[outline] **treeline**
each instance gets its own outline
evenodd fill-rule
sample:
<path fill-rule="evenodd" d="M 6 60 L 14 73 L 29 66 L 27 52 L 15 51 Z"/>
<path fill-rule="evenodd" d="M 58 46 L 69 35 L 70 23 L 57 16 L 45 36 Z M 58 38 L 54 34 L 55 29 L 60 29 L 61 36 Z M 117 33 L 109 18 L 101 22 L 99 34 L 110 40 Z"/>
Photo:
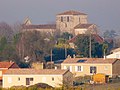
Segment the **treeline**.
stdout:
<path fill-rule="evenodd" d="M 61 35 L 52 35 L 44 33 L 39 32 L 35 30 L 31 31 L 22 31 L 22 24 L 18 23 L 15 24 L 11 26 L 4 22 L 1 22 L 0 25 L 0 61 L 9 61 L 11 60 L 15 62 L 22 67 L 26 67 L 26 64 L 33 62 L 39 61 L 40 62 L 50 61 L 51 57 L 52 57 L 53 60 L 59 60 L 64 59 L 69 55 L 73 57 L 75 55 L 79 56 L 80 57 L 89 57 L 89 51 L 90 45 L 89 47 L 90 39 L 89 41 L 90 36 L 88 35 L 78 35 L 75 41 L 74 40 L 75 47 L 74 49 L 70 47 L 68 40 L 73 37 L 73 35 L 66 32 Z M 111 44 L 112 43 L 103 42 L 105 43 L 99 43 L 95 40 L 93 36 L 91 36 L 91 56 L 94 57 L 103 57 L 103 55 L 109 53 L 110 49 L 114 48 L 113 47 L 112 45 L 114 45 L 114 47 L 120 47 L 120 39 L 119 37 L 116 41 L 114 38 L 115 43 Z M 104 38 L 113 37 L 117 36 L 115 32 L 111 31 L 107 31 L 105 32 L 104 33 Z"/>

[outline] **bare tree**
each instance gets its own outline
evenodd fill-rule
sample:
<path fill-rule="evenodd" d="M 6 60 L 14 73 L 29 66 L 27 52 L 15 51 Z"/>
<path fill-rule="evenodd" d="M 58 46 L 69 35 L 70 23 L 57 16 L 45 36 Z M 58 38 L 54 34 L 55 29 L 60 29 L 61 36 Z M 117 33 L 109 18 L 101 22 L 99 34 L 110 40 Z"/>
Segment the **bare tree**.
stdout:
<path fill-rule="evenodd" d="M 8 23 L 2 22 L 0 24 L 0 37 L 4 37 L 4 36 L 8 39 L 6 40 L 11 40 L 13 36 L 13 31 L 11 27 L 9 26 L 11 25 L 6 24 Z"/>

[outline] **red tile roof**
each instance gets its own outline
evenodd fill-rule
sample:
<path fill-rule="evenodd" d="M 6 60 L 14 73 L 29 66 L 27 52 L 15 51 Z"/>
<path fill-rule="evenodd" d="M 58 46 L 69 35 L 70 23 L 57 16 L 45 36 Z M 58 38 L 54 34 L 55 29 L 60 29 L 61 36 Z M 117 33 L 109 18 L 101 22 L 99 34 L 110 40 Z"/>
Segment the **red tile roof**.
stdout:
<path fill-rule="evenodd" d="M 97 58 L 68 58 L 64 60 L 63 63 L 70 63 L 68 64 L 73 63 L 81 63 L 94 64 L 112 64 L 118 60 L 119 59 L 111 59 Z M 85 62 L 77 62 L 80 60 L 85 60 Z"/>
<path fill-rule="evenodd" d="M 62 13 L 57 14 L 59 15 L 87 15 L 87 14 L 76 11 L 72 10 L 68 10 L 70 11 L 66 11 Z"/>
<path fill-rule="evenodd" d="M 88 28 L 92 25 L 94 24 L 78 24 L 78 25 L 74 27 L 74 29 L 81 28 L 81 29 L 86 28 Z"/>
<path fill-rule="evenodd" d="M 103 43 L 104 41 L 104 39 L 97 34 L 93 34 L 94 39 L 100 43 Z"/>
<path fill-rule="evenodd" d="M 2 77 L 0 77 L 0 80 L 2 80 Z"/>
<path fill-rule="evenodd" d="M 103 43 L 104 41 L 102 37 L 101 37 L 97 34 L 92 34 L 93 38 L 99 43 Z M 74 43 L 79 35 L 78 35 L 76 36 L 75 36 L 69 40 L 67 41 L 70 43 Z"/>
<path fill-rule="evenodd" d="M 38 74 L 45 75 L 60 75 L 64 74 L 69 70 L 64 70 L 58 69 L 54 70 L 56 69 L 38 69 L 40 70 L 36 69 L 11 69 L 7 70 L 4 74 L 6 75 L 7 74 L 13 74 L 20 75 L 18 74 L 23 75 L 32 75 L 30 74 L 35 75 L 40 75 Z"/>
<path fill-rule="evenodd" d="M 76 40 L 78 36 L 79 35 L 75 36 L 66 42 L 70 43 L 74 43 Z"/>
<path fill-rule="evenodd" d="M 15 62 L 0 62 L 0 68 L 10 68 L 14 63 Z"/>
<path fill-rule="evenodd" d="M 54 24 L 46 24 L 44 25 L 22 25 L 23 27 L 23 29 L 56 29 L 56 25 Z"/>

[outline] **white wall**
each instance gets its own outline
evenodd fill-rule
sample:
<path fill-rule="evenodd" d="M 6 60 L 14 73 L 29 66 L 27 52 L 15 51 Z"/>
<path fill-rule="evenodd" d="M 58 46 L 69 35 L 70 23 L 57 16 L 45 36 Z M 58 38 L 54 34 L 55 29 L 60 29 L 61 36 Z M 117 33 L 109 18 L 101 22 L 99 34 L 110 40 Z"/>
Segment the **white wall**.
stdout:
<path fill-rule="evenodd" d="M 116 58 L 120 59 L 120 51 L 118 52 L 116 52 L 112 54 L 106 56 L 106 58 Z"/>

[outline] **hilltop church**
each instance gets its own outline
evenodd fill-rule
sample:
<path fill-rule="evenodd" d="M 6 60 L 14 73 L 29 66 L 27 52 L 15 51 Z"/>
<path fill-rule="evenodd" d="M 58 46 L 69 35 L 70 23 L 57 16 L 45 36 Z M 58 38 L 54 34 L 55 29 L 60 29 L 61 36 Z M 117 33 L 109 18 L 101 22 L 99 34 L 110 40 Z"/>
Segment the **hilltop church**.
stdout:
<path fill-rule="evenodd" d="M 25 31 L 31 31 L 36 30 L 44 33 L 48 33 L 52 35 L 57 32 L 61 34 L 65 32 L 67 32 L 73 34 L 73 35 L 84 34 L 88 33 L 97 34 L 97 26 L 94 24 L 88 23 L 88 19 L 87 16 L 88 18 L 87 14 L 76 11 L 70 10 L 71 11 L 67 11 L 57 14 L 56 17 L 56 24 L 50 24 L 38 25 L 34 25 L 32 24 L 30 19 L 28 18 L 24 21 L 23 28 L 22 30 Z"/>

